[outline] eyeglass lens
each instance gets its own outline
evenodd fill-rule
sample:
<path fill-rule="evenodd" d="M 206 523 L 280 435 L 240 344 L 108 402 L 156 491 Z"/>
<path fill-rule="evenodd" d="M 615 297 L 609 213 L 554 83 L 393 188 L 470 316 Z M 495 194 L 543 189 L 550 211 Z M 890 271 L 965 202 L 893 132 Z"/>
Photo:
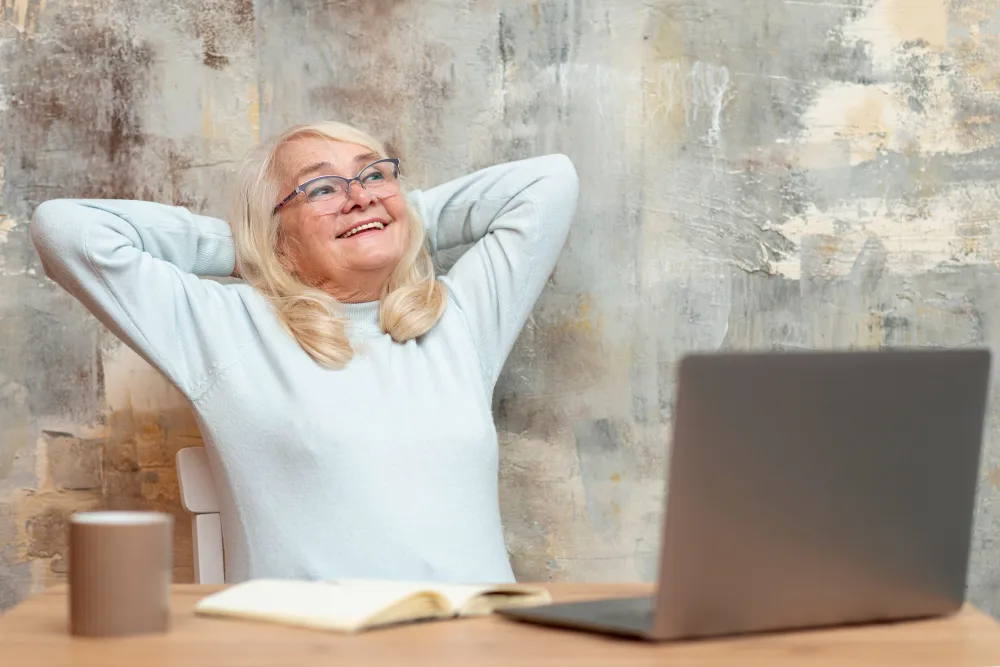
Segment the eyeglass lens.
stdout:
<path fill-rule="evenodd" d="M 345 178 L 336 176 L 330 176 L 311 181 L 304 188 L 304 193 L 307 201 L 313 204 L 336 207 L 342 206 L 349 195 L 350 187 L 356 185 Z M 359 183 L 371 194 L 377 196 L 386 196 L 398 193 L 398 169 L 393 162 L 387 160 L 374 163 L 365 168 L 355 180 Z"/>

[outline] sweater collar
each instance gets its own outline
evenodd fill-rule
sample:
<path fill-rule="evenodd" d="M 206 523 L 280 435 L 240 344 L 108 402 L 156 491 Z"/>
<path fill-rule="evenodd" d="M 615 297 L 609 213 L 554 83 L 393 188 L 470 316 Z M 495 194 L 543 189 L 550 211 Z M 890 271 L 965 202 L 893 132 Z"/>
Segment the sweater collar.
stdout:
<path fill-rule="evenodd" d="M 352 327 L 360 331 L 374 331 L 381 332 L 380 317 L 380 301 L 370 301 L 372 302 L 354 303 L 343 304 L 345 314 L 350 320 Z"/>

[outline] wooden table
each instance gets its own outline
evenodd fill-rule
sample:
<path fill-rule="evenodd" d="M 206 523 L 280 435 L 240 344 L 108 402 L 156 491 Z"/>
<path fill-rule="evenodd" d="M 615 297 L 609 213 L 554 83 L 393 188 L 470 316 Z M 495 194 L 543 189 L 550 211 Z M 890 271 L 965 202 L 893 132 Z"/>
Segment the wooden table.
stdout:
<path fill-rule="evenodd" d="M 172 631 L 167 635 L 113 639 L 80 639 L 66 633 L 66 588 L 55 588 L 27 601 L 0 617 L 0 667 L 56 667 L 71 665 L 92 667 L 191 666 L 292 667 L 366 665 L 459 665 L 463 667 L 555 665 L 575 666 L 639 665 L 759 666 L 848 665 L 853 667 L 901 665 L 912 667 L 939 665 L 951 667 L 1000 665 L 1000 624 L 971 607 L 944 619 L 842 629 L 658 645 L 527 625 L 499 618 L 466 619 L 399 627 L 350 636 L 249 622 L 195 617 L 192 611 L 195 602 L 220 587 L 176 584 L 173 595 Z M 609 585 L 557 584 L 550 587 L 556 600 L 646 594 L 651 589 L 642 585 Z"/>

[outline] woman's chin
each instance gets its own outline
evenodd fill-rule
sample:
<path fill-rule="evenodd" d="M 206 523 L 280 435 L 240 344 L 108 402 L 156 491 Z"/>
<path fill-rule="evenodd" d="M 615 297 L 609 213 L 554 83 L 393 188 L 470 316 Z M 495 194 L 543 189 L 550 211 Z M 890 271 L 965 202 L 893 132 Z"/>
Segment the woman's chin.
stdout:
<path fill-rule="evenodd" d="M 386 248 L 372 248 L 367 251 L 352 253 L 344 258 L 343 265 L 350 270 L 355 271 L 368 271 L 391 270 L 397 265 L 401 258 L 401 254 L 390 249 Z"/>
<path fill-rule="evenodd" d="M 404 253 L 405 247 L 388 229 L 354 241 L 350 239 L 337 244 L 341 247 L 334 249 L 340 252 L 344 260 L 343 265 L 348 266 L 353 270 L 366 271 L 394 268 Z"/>

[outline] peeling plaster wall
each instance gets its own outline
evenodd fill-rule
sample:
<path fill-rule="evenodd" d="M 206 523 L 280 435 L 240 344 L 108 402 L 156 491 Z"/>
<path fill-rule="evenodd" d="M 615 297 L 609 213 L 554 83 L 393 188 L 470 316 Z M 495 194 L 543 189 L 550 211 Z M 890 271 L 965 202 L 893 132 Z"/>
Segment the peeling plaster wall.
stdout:
<path fill-rule="evenodd" d="M 364 125 L 389 140 L 413 184 L 421 187 L 490 163 L 558 150 L 574 158 L 583 181 L 580 211 L 563 258 L 506 368 L 494 401 L 502 449 L 501 498 L 509 545 L 519 577 L 535 579 L 651 579 L 655 573 L 666 448 L 671 426 L 676 360 L 690 350 L 985 344 L 996 348 L 1000 334 L 1000 277 L 997 263 L 1000 196 L 1000 0 L 534 0 L 425 1 L 171 0 L 0 0 L 0 609 L 63 576 L 67 513 L 87 507 L 156 507 L 178 516 L 177 580 L 191 578 L 188 526 L 178 507 L 173 453 L 200 440 L 187 406 L 164 381 L 42 276 L 24 225 L 37 202 L 56 196 L 142 197 L 171 202 L 221 216 L 233 163 L 257 139 L 293 123 L 327 116 Z M 1000 399 L 992 397 L 969 588 L 974 602 L 1000 614 L 1000 503 Z"/>

